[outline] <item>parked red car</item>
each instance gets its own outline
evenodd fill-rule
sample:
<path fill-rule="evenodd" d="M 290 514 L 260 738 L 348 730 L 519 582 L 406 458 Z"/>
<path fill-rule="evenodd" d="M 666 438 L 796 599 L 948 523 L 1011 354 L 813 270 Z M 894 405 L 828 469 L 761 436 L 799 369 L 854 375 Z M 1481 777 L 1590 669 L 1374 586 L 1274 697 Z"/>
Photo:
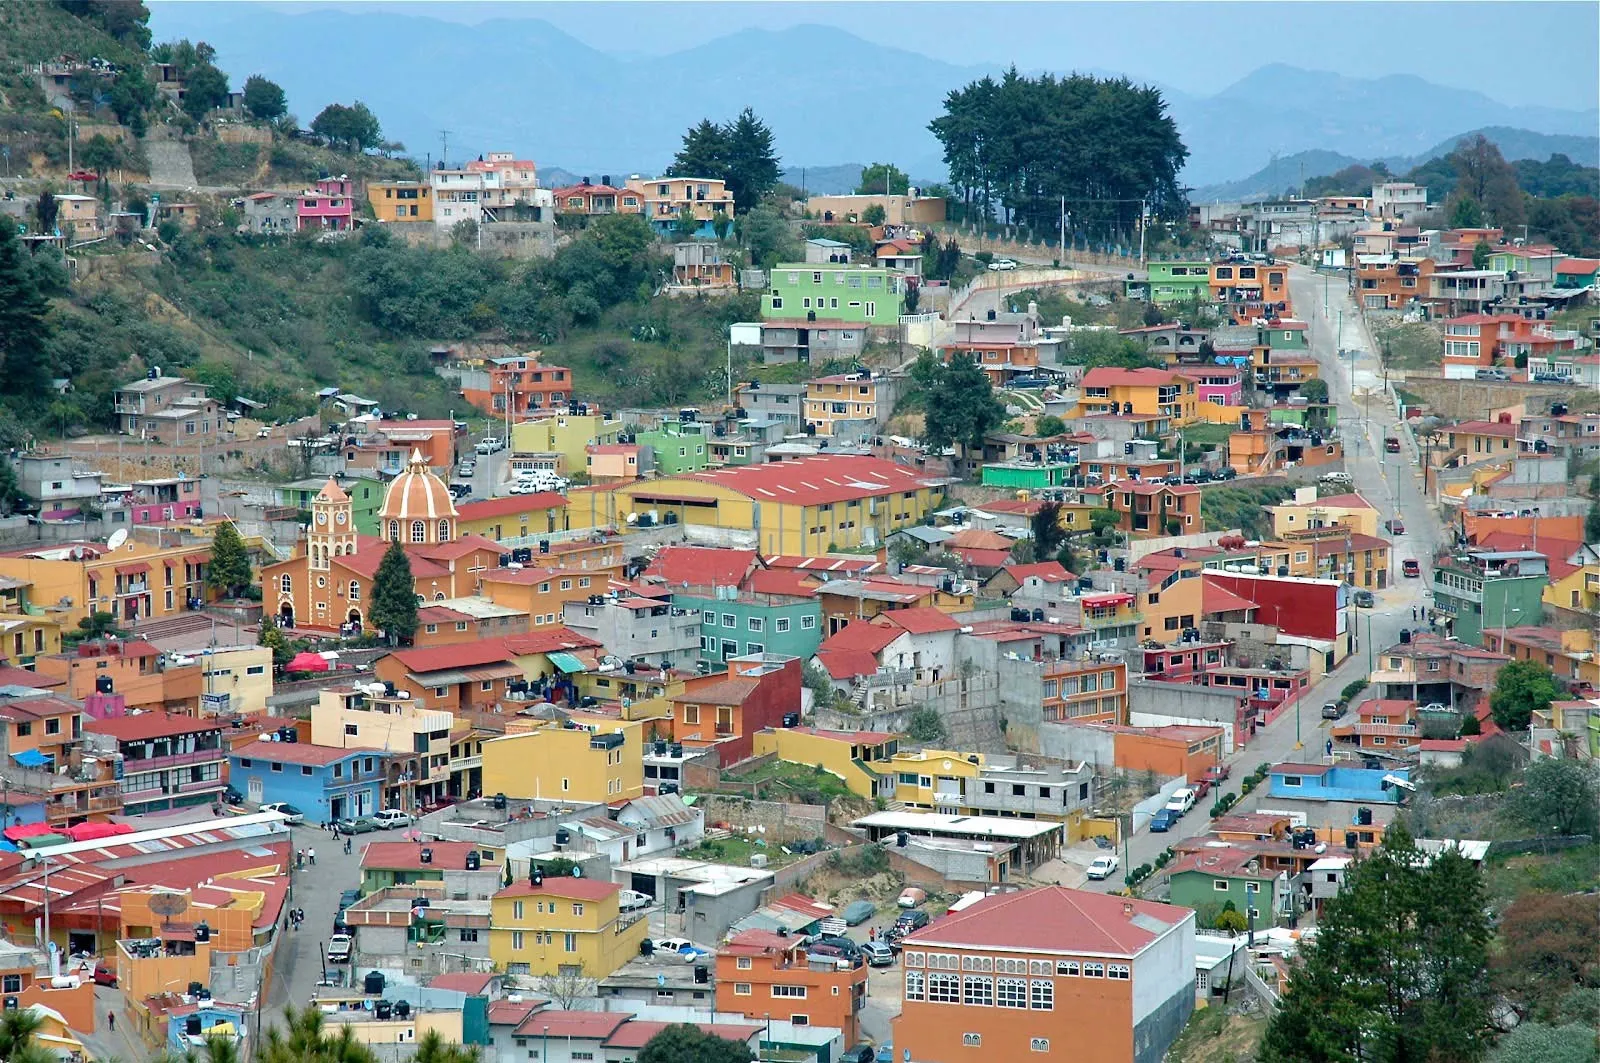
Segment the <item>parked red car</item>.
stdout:
<path fill-rule="evenodd" d="M 1195 800 L 1197 801 L 1207 795 L 1211 787 L 1211 781 L 1207 778 L 1203 778 L 1194 784 L 1193 788 L 1195 792 Z"/>
<path fill-rule="evenodd" d="M 99 963 L 95 968 L 92 977 L 96 985 L 111 987 L 116 987 L 118 981 L 115 971 Z"/>
<path fill-rule="evenodd" d="M 1418 561 L 1414 559 L 1405 559 L 1402 564 L 1403 575 L 1407 577 L 1420 577 L 1420 566 Z"/>
<path fill-rule="evenodd" d="M 1204 779 L 1213 785 L 1215 785 L 1229 778 L 1232 769 L 1225 763 L 1220 763 L 1213 766 L 1206 771 Z"/>

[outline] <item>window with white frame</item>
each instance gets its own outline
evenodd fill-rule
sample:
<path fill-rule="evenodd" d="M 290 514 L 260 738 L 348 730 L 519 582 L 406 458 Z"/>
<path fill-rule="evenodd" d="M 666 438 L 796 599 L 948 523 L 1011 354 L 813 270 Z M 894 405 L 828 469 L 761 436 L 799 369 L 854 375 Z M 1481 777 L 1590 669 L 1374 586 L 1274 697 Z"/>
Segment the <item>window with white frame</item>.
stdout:
<path fill-rule="evenodd" d="M 1030 984 L 1030 1009 L 1035 1010 L 1053 1010 L 1053 981 L 1046 979 L 1031 979 Z"/>
<path fill-rule="evenodd" d="M 1108 977 L 1115 980 L 1131 980 L 1131 970 L 1128 965 L 1120 964 L 1110 964 L 1108 967 Z"/>
<path fill-rule="evenodd" d="M 1055 972 L 1058 976 L 1077 977 L 1080 969 L 1078 961 L 1074 960 L 1063 960 L 1057 962 L 1055 966 Z"/>
<path fill-rule="evenodd" d="M 1104 964 L 1096 962 L 1086 962 L 1083 966 L 1083 976 L 1097 978 L 1104 977 Z"/>
<path fill-rule="evenodd" d="M 925 974 L 919 970 L 907 970 L 905 974 L 905 980 L 904 999 L 910 1001 L 921 1001 L 925 999 Z"/>
<path fill-rule="evenodd" d="M 928 976 L 928 1001 L 938 1003 L 956 1003 L 960 1001 L 960 978 L 953 973 L 931 972 Z"/>
<path fill-rule="evenodd" d="M 1023 978 L 1000 977 L 996 979 L 996 1002 L 999 1007 L 1006 1008 L 1027 1009 L 1027 980 Z"/>
<path fill-rule="evenodd" d="M 986 976 L 966 975 L 963 980 L 963 1003 L 972 1006 L 993 1006 L 993 979 Z"/>

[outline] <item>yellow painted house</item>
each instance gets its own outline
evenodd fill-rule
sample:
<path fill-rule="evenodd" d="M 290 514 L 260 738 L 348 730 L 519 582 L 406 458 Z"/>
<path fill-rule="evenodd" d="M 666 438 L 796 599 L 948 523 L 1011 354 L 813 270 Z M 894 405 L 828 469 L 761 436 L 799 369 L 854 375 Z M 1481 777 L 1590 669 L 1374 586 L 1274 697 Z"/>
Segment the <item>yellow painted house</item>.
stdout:
<path fill-rule="evenodd" d="M 883 774 L 890 771 L 889 762 L 896 753 L 901 736 L 893 733 L 860 731 L 850 732 L 803 727 L 762 729 L 753 736 L 753 753 L 758 756 L 774 753 L 779 760 L 817 767 L 841 779 L 854 794 L 869 799 L 893 788 L 882 786 Z"/>
<path fill-rule="evenodd" d="M 981 773 L 984 762 L 983 754 L 967 754 L 946 750 L 925 749 L 896 752 L 883 769 L 896 775 L 895 798 L 910 808 L 926 811 L 942 808 L 962 807 L 967 804 L 964 795 Z"/>
<path fill-rule="evenodd" d="M 1319 498 L 1315 487 L 1298 488 L 1293 501 L 1262 507 L 1271 517 L 1274 538 L 1312 529 L 1341 525 L 1365 536 L 1376 536 L 1379 532 L 1377 510 L 1358 493 L 1345 493 Z"/>
<path fill-rule="evenodd" d="M 106 543 L 75 543 L 15 550 L 0 556 L 0 575 L 32 584 L 28 594 L 32 603 L 48 609 L 64 629 L 71 630 L 92 612 L 113 613 L 120 622 L 159 619 L 186 612 L 188 597 L 208 597 L 203 572 L 210 559 L 210 543 L 197 543 L 186 537 L 177 545 L 160 547 L 129 537 L 114 549 Z"/>
<path fill-rule="evenodd" d="M 510 974 L 538 976 L 569 974 L 603 980 L 637 955 L 650 925 L 642 913 L 621 913 L 619 885 L 594 879 L 553 876 L 543 878 L 539 885 L 526 881 L 503 888 L 491 900 L 489 952 L 496 970 Z"/>
<path fill-rule="evenodd" d="M 482 743 L 483 792 L 493 794 L 503 793 L 514 799 L 556 799 L 583 802 L 618 802 L 643 796 L 643 730 L 640 722 L 603 717 L 572 716 L 573 727 L 563 727 L 553 722 L 508 720 L 507 735 Z"/>
<path fill-rule="evenodd" d="M 1543 604 L 1556 609 L 1585 612 L 1592 615 L 1600 611 L 1600 561 L 1591 560 L 1564 576 L 1549 583 L 1543 591 Z"/>
<path fill-rule="evenodd" d="M 1198 420 L 1196 381 L 1169 369 L 1141 368 L 1128 369 L 1102 366 L 1090 369 L 1080 380 L 1080 400 L 1072 416 L 1099 414 L 1139 415 L 1166 417 L 1177 428 Z"/>
<path fill-rule="evenodd" d="M 910 468 L 883 459 L 854 455 L 831 455 L 747 466 L 712 469 L 687 475 L 597 488 L 576 489 L 568 494 L 571 527 L 635 527 L 673 523 L 756 532 L 756 547 L 764 553 L 809 555 L 882 544 L 890 533 L 920 523 L 944 495 L 942 483 Z"/>
<path fill-rule="evenodd" d="M 434 204 L 429 183 L 413 181 L 385 181 L 381 182 L 367 182 L 368 201 L 377 220 L 387 222 L 434 222 Z"/>
<path fill-rule="evenodd" d="M 511 430 L 510 448 L 514 455 L 555 453 L 561 456 L 565 470 L 575 471 L 587 469 L 587 448 L 592 445 L 616 444 L 624 425 L 622 421 L 610 420 L 599 412 L 588 414 L 555 413 L 514 424 Z"/>

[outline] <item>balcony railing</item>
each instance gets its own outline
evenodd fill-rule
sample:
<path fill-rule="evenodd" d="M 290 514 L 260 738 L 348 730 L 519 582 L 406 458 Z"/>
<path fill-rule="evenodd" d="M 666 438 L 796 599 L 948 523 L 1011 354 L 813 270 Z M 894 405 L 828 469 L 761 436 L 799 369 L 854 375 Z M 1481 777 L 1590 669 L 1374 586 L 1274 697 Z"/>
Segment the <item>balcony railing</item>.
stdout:
<path fill-rule="evenodd" d="M 1083 627 L 1092 630 L 1108 627 L 1136 624 L 1142 621 L 1142 614 L 1135 612 L 1125 612 L 1102 617 L 1094 617 L 1085 612 L 1082 616 L 1080 622 Z"/>
<path fill-rule="evenodd" d="M 228 751 L 219 748 L 144 758 L 125 757 L 124 769 L 127 774 L 133 774 L 179 766 L 223 760 L 228 756 Z"/>

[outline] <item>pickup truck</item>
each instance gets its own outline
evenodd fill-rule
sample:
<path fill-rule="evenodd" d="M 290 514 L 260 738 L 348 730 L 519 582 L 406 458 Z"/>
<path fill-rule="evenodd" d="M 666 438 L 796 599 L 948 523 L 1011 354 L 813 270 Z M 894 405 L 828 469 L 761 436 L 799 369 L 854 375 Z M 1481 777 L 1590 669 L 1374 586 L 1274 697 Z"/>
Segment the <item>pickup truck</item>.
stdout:
<path fill-rule="evenodd" d="M 351 959 L 352 939 L 348 934 L 335 934 L 329 938 L 327 948 L 327 958 L 329 963 L 349 963 Z"/>
<path fill-rule="evenodd" d="M 1384 447 L 1386 452 L 1391 453 L 1399 453 L 1401 448 L 1399 438 L 1394 436 L 1389 436 L 1384 438 Z"/>

